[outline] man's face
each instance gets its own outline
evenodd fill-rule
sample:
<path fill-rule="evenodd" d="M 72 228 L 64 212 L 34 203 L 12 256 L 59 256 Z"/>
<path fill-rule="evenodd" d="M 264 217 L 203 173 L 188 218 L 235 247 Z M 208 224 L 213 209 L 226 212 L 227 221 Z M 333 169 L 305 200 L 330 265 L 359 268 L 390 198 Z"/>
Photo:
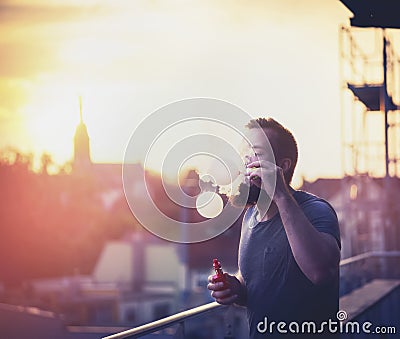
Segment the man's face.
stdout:
<path fill-rule="evenodd" d="M 250 163 L 256 161 L 264 160 L 275 163 L 275 159 L 273 153 L 272 148 L 274 144 L 274 132 L 267 130 L 265 133 L 264 130 L 257 128 L 247 130 L 246 136 L 247 140 L 245 149 L 243 152 L 243 159 L 246 166 Z M 239 185 L 239 193 L 231 197 L 230 200 L 233 205 L 240 207 L 255 205 L 261 194 L 265 194 L 267 193 L 261 190 L 261 180 L 250 180 L 246 178 L 244 182 Z"/>
<path fill-rule="evenodd" d="M 247 130 L 246 137 L 248 140 L 248 145 L 247 154 L 244 154 L 246 162 L 246 157 L 248 157 L 248 160 L 254 161 L 259 160 L 264 160 L 275 163 L 275 159 L 273 151 L 277 145 L 275 141 L 276 137 L 274 131 L 268 130 L 270 129 L 264 130 L 260 128 L 254 129 Z"/>

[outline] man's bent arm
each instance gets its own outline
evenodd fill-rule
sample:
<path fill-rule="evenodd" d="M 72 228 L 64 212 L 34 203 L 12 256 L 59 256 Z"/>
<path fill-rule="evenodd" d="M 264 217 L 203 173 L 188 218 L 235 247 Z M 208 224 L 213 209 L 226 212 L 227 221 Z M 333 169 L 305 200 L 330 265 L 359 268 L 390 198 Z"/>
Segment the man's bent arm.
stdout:
<path fill-rule="evenodd" d="M 295 259 L 300 268 L 310 281 L 316 284 L 322 284 L 336 278 L 340 257 L 340 250 L 335 238 L 332 235 L 318 231 L 310 222 L 289 191 L 286 189 L 276 193 L 274 200 L 277 206 Z"/>

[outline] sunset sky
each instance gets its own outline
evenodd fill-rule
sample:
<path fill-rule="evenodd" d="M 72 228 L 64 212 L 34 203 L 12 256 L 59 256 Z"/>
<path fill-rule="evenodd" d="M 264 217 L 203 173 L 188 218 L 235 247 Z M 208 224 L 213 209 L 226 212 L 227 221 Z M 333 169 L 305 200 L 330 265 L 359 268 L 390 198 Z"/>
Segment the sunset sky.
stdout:
<path fill-rule="evenodd" d="M 93 162 L 122 162 L 124 150 L 131 134 L 140 121 L 159 107 L 184 98 L 209 97 L 225 100 L 239 106 L 254 116 L 272 116 L 292 130 L 299 142 L 300 158 L 295 181 L 303 175 L 310 180 L 322 176 L 341 176 L 338 30 L 341 24 L 348 24 L 350 13 L 338 0 L 227 1 L 139 0 L 102 1 L 98 0 L 3 0 L 0 5 L 0 147 L 13 146 L 23 151 L 39 154 L 44 151 L 51 153 L 55 161 L 62 163 L 72 158 L 72 141 L 76 125 L 79 121 L 79 95 L 83 101 L 83 116 L 89 132 Z"/>

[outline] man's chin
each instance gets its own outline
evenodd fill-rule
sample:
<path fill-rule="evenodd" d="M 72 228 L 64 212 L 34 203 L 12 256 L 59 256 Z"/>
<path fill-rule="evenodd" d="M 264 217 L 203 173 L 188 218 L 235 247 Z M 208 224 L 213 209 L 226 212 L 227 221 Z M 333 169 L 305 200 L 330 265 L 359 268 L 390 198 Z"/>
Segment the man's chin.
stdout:
<path fill-rule="evenodd" d="M 233 206 L 242 208 L 247 207 L 245 208 L 252 206 L 256 204 L 259 198 L 261 191 L 261 190 L 257 185 L 253 183 L 249 185 L 245 183 L 241 183 L 238 190 L 238 194 L 232 196 L 228 199 Z"/>

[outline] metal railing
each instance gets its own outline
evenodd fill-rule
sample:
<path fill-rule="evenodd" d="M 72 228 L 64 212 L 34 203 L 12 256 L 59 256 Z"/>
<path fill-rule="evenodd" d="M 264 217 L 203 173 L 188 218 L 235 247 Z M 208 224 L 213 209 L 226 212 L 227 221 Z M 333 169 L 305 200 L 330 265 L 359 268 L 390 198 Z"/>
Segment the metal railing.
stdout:
<path fill-rule="evenodd" d="M 181 323 L 183 327 L 183 322 L 188 319 L 219 308 L 226 307 L 216 302 L 212 302 L 187 310 L 183 311 L 161 319 L 139 326 L 135 328 L 131 329 L 118 333 L 102 338 L 105 339 L 114 339 L 131 338 L 135 338 L 149 334 L 174 325 L 178 323 Z"/>
<path fill-rule="evenodd" d="M 102 338 L 105 339 L 137 338 L 163 329 L 180 323 L 183 326 L 184 321 L 189 319 L 214 310 L 221 307 L 226 307 L 215 302 L 211 302 L 185 311 L 180 312 L 162 319 L 155 321 L 118 333 L 108 336 Z M 392 251 L 388 252 L 382 251 L 372 251 L 341 260 L 340 265 L 341 270 L 348 269 L 352 271 L 352 277 L 358 274 L 365 274 L 364 266 L 366 266 L 366 260 L 374 259 L 378 260 L 388 258 L 392 258 L 400 260 L 400 251 Z M 382 268 L 380 268 L 379 272 L 369 272 L 362 282 L 365 282 L 374 278 L 374 275 L 378 273 L 382 273 Z M 395 265 L 395 271 L 390 275 L 396 275 L 398 279 L 400 275 L 399 269 L 400 265 Z M 357 282 L 356 287 L 351 288 L 350 287 L 346 293 L 357 287 L 358 281 Z M 378 266 L 383 263 L 378 261 Z M 387 267 L 383 267 L 383 270 L 387 270 Z M 372 267 L 376 270 L 376 265 Z M 355 269 L 354 265 L 358 266 Z"/>
<path fill-rule="evenodd" d="M 340 265 L 341 267 L 363 260 L 371 258 L 387 257 L 385 258 L 392 257 L 400 257 L 400 251 L 373 251 L 364 253 L 348 258 L 344 259 L 340 261 Z"/>
<path fill-rule="evenodd" d="M 376 278 L 387 279 L 400 279 L 400 251 L 372 251 L 341 260 L 340 265 L 340 296 L 347 294 Z"/>

